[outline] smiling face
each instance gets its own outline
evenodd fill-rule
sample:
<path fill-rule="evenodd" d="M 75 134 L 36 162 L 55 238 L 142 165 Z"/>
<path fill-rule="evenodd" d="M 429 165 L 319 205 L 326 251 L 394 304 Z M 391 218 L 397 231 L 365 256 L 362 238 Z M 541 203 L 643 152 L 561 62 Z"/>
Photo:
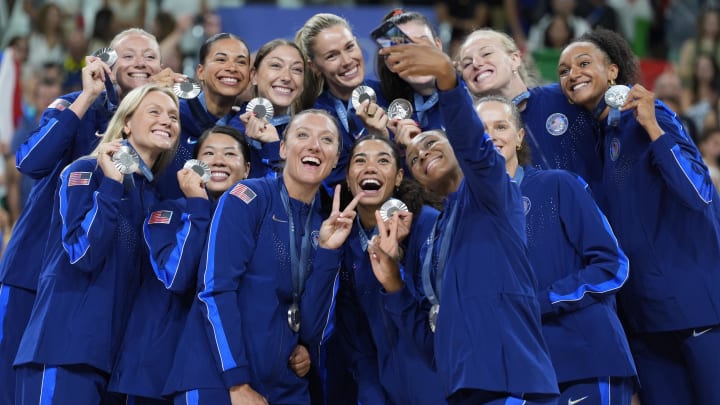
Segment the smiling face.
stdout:
<path fill-rule="evenodd" d="M 471 41 L 465 43 L 460 50 L 459 67 L 469 90 L 475 96 L 480 96 L 492 92 L 500 92 L 509 86 L 514 77 L 514 72 L 518 70 L 522 62 L 518 52 L 508 52 L 499 37 L 490 33 L 475 35 Z"/>
<path fill-rule="evenodd" d="M 436 131 L 427 131 L 413 138 L 406 150 L 406 162 L 414 178 L 424 187 L 429 190 L 437 192 L 446 187 L 442 187 L 442 183 L 447 181 L 448 176 L 458 171 L 458 163 L 453 150 L 446 137 L 442 134 Z"/>
<path fill-rule="evenodd" d="M 257 86 L 257 92 L 258 96 L 266 98 L 271 101 L 277 115 L 285 114 L 288 108 L 297 97 L 301 95 L 304 87 L 304 65 L 302 56 L 296 48 L 286 45 L 280 45 L 264 56 L 257 69 L 252 72 L 253 84 Z"/>
<path fill-rule="evenodd" d="M 159 45 L 149 37 L 144 35 L 131 33 L 118 41 L 114 46 L 118 58 L 112 69 L 116 81 L 120 89 L 121 94 L 126 94 L 133 89 L 150 82 L 151 76 L 160 72 L 162 68 L 160 58 Z"/>
<path fill-rule="evenodd" d="M 161 152 L 169 151 L 174 148 L 180 129 L 178 107 L 170 96 L 160 91 L 151 91 L 142 100 L 135 111 L 127 120 L 124 126 L 123 131 L 128 137 L 131 144 L 150 166 Z"/>
<path fill-rule="evenodd" d="M 330 117 L 320 113 L 311 112 L 304 113 L 292 120 L 287 129 L 285 138 L 280 145 L 280 157 L 285 160 L 285 166 L 283 170 L 284 181 L 292 197 L 293 193 L 292 188 L 301 189 L 317 188 L 328 175 L 337 163 L 339 155 L 339 133 L 337 127 Z"/>
<path fill-rule="evenodd" d="M 202 82 L 205 91 L 227 97 L 237 97 L 248 86 L 250 74 L 250 58 L 248 49 L 243 42 L 234 38 L 223 38 L 212 43 L 204 60 L 197 68 L 197 78 Z"/>
<path fill-rule="evenodd" d="M 484 125 L 485 129 L 498 151 L 502 154 L 506 161 L 508 170 L 517 168 L 518 164 L 518 158 L 517 151 L 522 142 L 524 135 L 524 129 L 517 128 L 509 105 L 503 103 L 498 101 L 485 101 L 477 106 L 476 110 Z"/>
<path fill-rule="evenodd" d="M 596 45 L 588 42 L 576 42 L 565 48 L 561 54 L 558 66 L 558 74 L 561 88 L 568 99 L 574 103 L 591 110 L 600 102 L 609 86 L 609 81 L 617 79 L 618 67 L 614 64 L 609 64 L 607 57 Z"/>
<path fill-rule="evenodd" d="M 249 171 L 249 162 L 245 161 L 239 142 L 231 136 L 223 133 L 212 133 L 199 146 L 197 157 L 209 165 L 211 173 L 211 177 L 206 186 L 208 191 L 216 195 L 220 195 L 239 180 L 247 178 Z"/>
<path fill-rule="evenodd" d="M 352 194 L 356 195 L 365 190 L 364 196 L 358 203 L 362 206 L 375 206 L 379 207 L 389 198 L 393 195 L 394 189 L 400 185 L 403 177 L 403 171 L 399 167 L 391 147 L 385 141 L 369 139 L 355 145 L 350 160 L 346 181 Z"/>
<path fill-rule="evenodd" d="M 313 69 L 324 77 L 326 85 L 333 95 L 344 100 L 349 99 L 353 89 L 364 82 L 364 61 L 361 49 L 352 33 L 348 28 L 340 24 L 336 24 L 322 31 L 316 36 L 311 49 L 312 57 L 311 65 Z"/>

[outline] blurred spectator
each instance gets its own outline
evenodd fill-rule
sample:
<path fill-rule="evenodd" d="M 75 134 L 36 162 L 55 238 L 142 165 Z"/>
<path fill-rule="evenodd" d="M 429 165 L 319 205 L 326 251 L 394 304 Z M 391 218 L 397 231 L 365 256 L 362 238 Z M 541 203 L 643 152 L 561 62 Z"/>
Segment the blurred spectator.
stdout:
<path fill-rule="evenodd" d="M 111 28 L 113 32 L 119 32 L 129 28 L 145 28 L 145 21 L 147 10 L 147 0 L 103 0 L 103 6 L 111 9 L 113 13 L 113 25 Z"/>
<path fill-rule="evenodd" d="M 557 70 L 557 66 L 560 54 L 563 48 L 568 45 L 571 39 L 575 37 L 574 29 L 567 17 L 559 15 L 554 15 L 551 20 L 545 31 L 542 46 L 532 52 L 532 57 L 539 74 L 541 83 L 548 83 L 557 81 L 558 77 Z"/>
<path fill-rule="evenodd" d="M 698 28 L 698 18 L 701 14 L 702 8 L 706 0 L 670 0 L 662 16 L 665 27 L 665 41 L 668 48 L 668 52 L 667 57 L 676 64 L 679 59 L 679 52 L 685 41 L 697 36 Z"/>
<path fill-rule="evenodd" d="M 31 71 L 42 66 L 44 63 L 51 62 L 64 63 L 66 51 L 65 46 L 65 40 L 66 36 L 63 27 L 63 11 L 56 3 L 46 3 L 39 10 L 33 23 L 33 29 L 29 38 L 29 52 L 28 67 Z"/>
<path fill-rule="evenodd" d="M 112 39 L 117 34 L 111 27 L 115 26 L 114 19 L 114 15 L 112 9 L 108 7 L 102 7 L 96 12 L 91 36 L 88 45 L 88 51 L 91 53 L 102 48 L 108 47 Z"/>
<path fill-rule="evenodd" d="M 194 19 L 191 15 L 175 18 L 172 14 L 161 10 L 156 16 L 151 32 L 155 35 L 160 45 L 161 58 L 163 65 L 170 68 L 175 72 L 183 72 L 183 55 L 180 46 L 180 42 L 183 36 L 193 25 Z"/>
<path fill-rule="evenodd" d="M 653 15 L 653 11 L 651 5 L 651 0 L 608 0 L 608 4 L 615 9 L 618 15 L 619 19 L 620 28 L 619 32 L 626 38 L 631 45 L 633 50 L 638 57 L 644 57 L 647 53 L 648 44 L 647 39 Z"/>
<path fill-rule="evenodd" d="M 697 17 L 697 34 L 692 38 L 686 40 L 681 47 L 678 63 L 678 70 L 684 85 L 686 86 L 690 85 L 691 80 L 698 55 L 704 53 L 711 56 L 716 61 L 720 61 L 720 10 L 713 8 L 707 8 Z"/>
<path fill-rule="evenodd" d="M 576 0 L 551 0 L 551 12 L 547 13 L 535 24 L 531 27 L 528 40 L 528 51 L 533 52 L 542 48 L 546 31 L 549 26 L 555 17 L 563 17 L 572 29 L 575 36 L 579 36 L 590 30 L 590 26 L 585 19 L 575 14 L 576 4 Z"/>
<path fill-rule="evenodd" d="M 716 190 L 720 190 L 720 128 L 716 127 L 709 127 L 703 131 L 702 130 L 701 136 L 695 141 L 701 154 L 704 162 L 708 168 Z"/>
<path fill-rule="evenodd" d="M 589 0 L 578 3 L 577 14 L 585 19 L 592 28 L 600 26 L 613 31 L 618 31 L 620 27 L 619 18 L 615 8 L 609 5 L 606 0 Z"/>
<path fill-rule="evenodd" d="M 32 81 L 31 99 L 26 100 L 23 118 L 13 138 L 8 156 L 7 175 L 7 203 L 10 216 L 12 221 L 16 220 L 25 205 L 30 191 L 35 181 L 29 177 L 21 175 L 15 166 L 14 154 L 17 149 L 39 125 L 41 115 L 52 102 L 63 94 L 60 80 L 52 72 L 48 72 L 48 68 L 53 69 L 52 64 L 38 72 L 39 79 Z"/>
<path fill-rule="evenodd" d="M 490 7 L 488 2 L 482 1 L 452 0 L 436 2 L 435 6 L 438 23 L 445 27 L 445 31 L 449 32 L 449 37 L 445 48 L 450 56 L 453 58 L 461 42 L 467 35 L 475 29 L 488 26 L 490 21 L 489 14 Z"/>
<path fill-rule="evenodd" d="M 64 64 L 65 74 L 65 80 L 62 84 L 64 89 L 68 92 L 78 91 L 82 89 L 82 79 L 81 75 L 82 69 L 85 65 L 85 58 L 88 54 L 88 48 L 86 39 L 83 31 L 78 27 L 68 36 L 66 45 L 67 49 L 67 53 Z"/>
<path fill-rule="evenodd" d="M 656 97 L 663 102 L 672 110 L 677 114 L 686 132 L 695 140 L 697 136 L 697 130 L 693 120 L 686 115 L 682 104 L 683 90 L 679 76 L 675 71 L 667 71 L 657 76 L 655 80 L 653 88 Z"/>
<path fill-rule="evenodd" d="M 717 122 L 716 109 L 720 95 L 720 73 L 718 68 L 718 64 L 711 54 L 700 53 L 695 60 L 694 67 L 689 86 L 683 86 L 683 96 L 682 101 L 684 110 L 688 117 L 692 119 L 699 134 L 702 132 L 707 118 L 710 126 L 716 126 Z"/>
<path fill-rule="evenodd" d="M 22 72 L 23 66 L 28 58 L 28 41 L 26 37 L 15 37 L 10 40 L 9 45 L 0 55 L 0 93 L 3 97 L 3 101 L 0 105 L 0 154 L 4 154 L 7 150 L 9 144 L 13 134 L 22 117 Z"/>

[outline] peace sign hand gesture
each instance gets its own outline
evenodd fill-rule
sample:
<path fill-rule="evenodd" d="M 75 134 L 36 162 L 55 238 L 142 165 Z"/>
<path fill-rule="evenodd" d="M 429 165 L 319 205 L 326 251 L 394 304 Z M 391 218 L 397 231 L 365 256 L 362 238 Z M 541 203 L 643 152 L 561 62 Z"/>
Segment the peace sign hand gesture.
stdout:
<path fill-rule="evenodd" d="M 358 193 L 348 205 L 343 212 L 340 211 L 340 203 L 341 185 L 336 185 L 333 200 L 332 211 L 330 215 L 322 224 L 320 229 L 318 241 L 320 247 L 327 249 L 337 249 L 344 243 L 351 231 L 356 214 L 355 209 L 360 199 L 364 196 L 364 192 Z"/>

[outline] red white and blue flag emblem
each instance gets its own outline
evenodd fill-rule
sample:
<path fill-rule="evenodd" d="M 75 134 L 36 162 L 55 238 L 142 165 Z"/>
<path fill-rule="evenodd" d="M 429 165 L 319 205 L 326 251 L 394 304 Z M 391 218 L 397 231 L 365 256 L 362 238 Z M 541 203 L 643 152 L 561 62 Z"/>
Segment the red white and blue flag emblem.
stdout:
<path fill-rule="evenodd" d="M 148 220 L 148 225 L 155 224 L 170 224 L 173 212 L 174 211 L 166 210 L 159 210 L 153 212 L 150 216 Z"/>
<path fill-rule="evenodd" d="M 89 185 L 92 176 L 92 172 L 71 172 L 68 179 L 68 187 L 75 186 L 85 186 Z"/>
<path fill-rule="evenodd" d="M 239 198 L 244 202 L 248 204 L 257 196 L 255 192 L 242 183 L 235 186 L 229 193 Z"/>

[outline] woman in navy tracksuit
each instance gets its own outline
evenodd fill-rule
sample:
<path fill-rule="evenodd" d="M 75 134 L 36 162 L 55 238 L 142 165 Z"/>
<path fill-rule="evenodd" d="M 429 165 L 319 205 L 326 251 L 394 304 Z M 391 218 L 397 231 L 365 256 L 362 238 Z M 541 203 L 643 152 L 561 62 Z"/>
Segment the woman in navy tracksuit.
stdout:
<path fill-rule="evenodd" d="M 175 159 L 158 180 L 158 189 L 163 199 L 183 198 L 183 193 L 178 184 L 177 172 L 182 169 L 185 162 L 193 157 L 198 139 L 204 131 L 216 125 L 229 125 L 236 113 L 233 109 L 237 98 L 247 87 L 250 77 L 250 52 L 246 43 L 235 35 L 227 33 L 218 33 L 205 40 L 198 52 L 199 63 L 196 69 L 196 78 L 201 82 L 201 90 L 197 97 L 190 99 L 180 99 L 180 106 L 182 132 Z"/>
<path fill-rule="evenodd" d="M 394 132 L 396 141 L 405 143 L 409 137 L 425 130 L 444 128 L 438 104 L 438 95 L 434 76 L 413 77 L 405 80 L 389 69 L 383 58 L 376 58 L 376 71 L 381 84 L 381 89 L 387 100 L 393 101 L 400 98 L 410 101 L 413 107 L 413 116 L 400 120 L 390 120 L 389 126 Z M 383 22 L 391 21 L 412 40 L 420 43 L 431 42 L 440 49 L 442 49 L 442 42 L 427 17 L 417 12 L 407 11 L 396 9 L 384 17 Z"/>
<path fill-rule="evenodd" d="M 406 203 L 410 212 L 419 212 L 414 218 L 405 212 L 391 222 L 402 220 L 403 226 L 412 226 L 407 240 L 403 244 L 411 249 L 418 246 L 427 238 L 438 214 L 437 210 L 429 206 L 424 206 L 419 185 L 411 180 L 404 180 L 397 149 L 387 138 L 371 135 L 359 139 L 351 151 L 347 177 L 348 188 L 353 196 L 364 193 L 358 204 L 356 222 L 345 244 L 337 311 L 338 337 L 346 346 L 344 354 L 351 359 L 350 367 L 358 388 L 358 400 L 363 403 L 382 404 L 437 404 L 444 401 L 444 394 L 431 362 L 413 345 L 403 345 L 399 338 L 397 328 L 385 315 L 382 309 L 381 286 L 373 274 L 367 251 L 367 244 L 377 232 L 376 212 L 387 199 L 394 197 Z M 415 269 L 416 252 L 408 252 L 408 269 Z M 412 282 L 414 274 L 406 274 L 404 278 L 413 292 L 416 288 Z"/>
<path fill-rule="evenodd" d="M 497 152 L 473 108 L 472 100 L 456 75 L 450 59 L 435 47 L 411 44 L 384 48 L 380 52 L 394 71 L 403 76 L 432 74 L 436 75 L 440 107 L 447 130 L 447 138 L 439 131 L 429 131 L 416 136 L 408 146 L 406 159 L 415 179 L 427 189 L 446 197 L 445 207 L 430 238 L 420 251 L 423 300 L 418 303 L 403 284 L 395 263 L 374 246 L 369 251 L 376 274 L 386 291 L 386 310 L 404 332 L 428 353 L 432 353 L 448 400 L 451 404 L 508 403 L 555 403 L 558 391 L 556 378 L 541 331 L 539 305 L 535 294 L 537 283 L 526 253 L 524 218 L 519 189 L 506 173 L 504 159 Z M 387 235 L 381 232 L 380 246 Z"/>
<path fill-rule="evenodd" d="M 109 67 L 97 57 L 88 56 L 82 72 L 83 86 L 82 91 L 64 95 L 52 102 L 44 112 L 39 126 L 19 148 L 16 154 L 16 166 L 20 172 L 37 180 L 34 185 L 27 203 L 15 225 L 10 239 L 0 261 L 0 301 L 7 305 L 0 305 L 0 386 L 8 389 L 0 390 L 0 403 L 12 403 L 14 399 L 15 374 L 12 365 L 23 332 L 32 309 L 53 209 L 53 200 L 59 175 L 63 168 L 76 159 L 90 153 L 97 145 L 100 139 L 97 134 L 103 133 L 117 106 L 117 101 L 134 88 L 153 80 L 159 80 L 166 72 L 161 73 L 159 46 L 153 35 L 136 28 L 123 31 L 114 37 L 111 46 L 120 54 L 127 55 Z M 117 79 L 117 92 L 106 93 L 106 72 L 113 71 Z M 142 72 L 146 78 L 138 78 Z"/>
<path fill-rule="evenodd" d="M 228 126 L 215 126 L 205 131 L 198 139 L 195 158 L 206 163 L 210 169 L 210 177 L 205 184 L 199 174 L 188 168 L 180 170 L 177 174 L 179 184 L 186 197 L 181 199 L 164 201 L 153 206 L 144 223 L 144 239 L 149 251 L 152 268 L 142 274 L 142 281 L 125 332 L 118 359 L 113 369 L 109 386 L 109 391 L 127 394 L 133 403 L 162 403 L 164 388 L 175 354 L 175 350 L 196 290 L 197 272 L 215 203 L 222 193 L 238 181 L 246 178 L 249 171 L 249 148 L 240 132 Z"/>
<path fill-rule="evenodd" d="M 548 345 L 560 386 L 559 404 L 572 403 L 582 398 L 586 404 L 629 404 L 634 390 L 635 368 L 625 334 L 616 312 L 615 295 L 628 279 L 629 269 L 627 258 L 620 248 L 608 223 L 588 192 L 586 183 L 579 176 L 560 170 L 538 170 L 529 165 L 528 147 L 519 114 L 515 106 L 504 97 L 488 96 L 476 100 L 476 109 L 498 151 L 505 157 L 508 173 L 520 185 L 526 218 L 529 257 L 538 281 L 537 294 L 543 319 L 543 334 Z"/>
<path fill-rule="evenodd" d="M 319 186 L 337 162 L 340 147 L 339 131 L 332 117 L 320 110 L 308 110 L 295 115 L 289 125 L 280 147 L 280 156 L 286 161 L 282 177 L 252 179 L 238 183 L 221 197 L 211 223 L 209 236 L 199 275 L 199 292 L 191 310 L 168 384 L 168 391 L 174 391 L 176 403 L 198 403 L 217 404 L 242 403 L 305 404 L 309 402 L 308 382 L 294 372 L 289 363 L 298 344 L 319 345 L 332 314 L 335 287 L 340 261 L 339 247 L 352 226 L 354 202 L 343 211 L 339 212 L 339 192 L 336 197 L 331 216 L 321 224 Z"/>
<path fill-rule="evenodd" d="M 571 101 L 595 112 L 603 133 L 603 192 L 608 198 L 607 217 L 631 263 L 631 276 L 619 295 L 619 308 L 627 329 L 641 384 L 640 398 L 643 403 L 662 404 L 697 403 L 720 403 L 720 389 L 715 381 L 720 369 L 720 277 L 720 223 L 717 191 L 697 149 L 684 130 L 676 115 L 641 85 L 635 84 L 620 109 L 605 105 L 604 94 L 613 83 L 632 85 L 637 82 L 639 71 L 636 60 L 626 40 L 611 31 L 599 29 L 582 36 L 563 50 L 558 67 L 561 88 Z"/>
<path fill-rule="evenodd" d="M 273 116 L 269 121 L 263 117 L 256 117 L 252 111 L 247 111 L 247 102 L 242 107 L 242 113 L 233 117 L 229 124 L 237 128 L 244 133 L 251 148 L 251 166 L 250 179 L 265 176 L 276 177 L 282 172 L 282 161 L 279 155 L 280 136 L 284 131 L 303 92 L 306 66 L 305 58 L 297 45 L 285 39 L 274 39 L 263 45 L 255 54 L 251 71 L 251 79 L 254 97 L 262 97 L 271 103 L 273 110 Z"/>
<path fill-rule="evenodd" d="M 102 141 L 91 156 L 76 160 L 61 173 L 43 268 L 39 281 L 37 298 L 14 363 L 18 367 L 17 402 L 22 404 L 43 401 L 60 404 L 99 403 L 106 392 L 107 380 L 118 351 L 136 289 L 139 285 L 142 269 L 150 265 L 141 240 L 141 224 L 157 198 L 151 182 L 155 174 L 172 160 L 179 135 L 178 99 L 169 88 L 156 85 L 145 85 L 132 91 L 124 98 L 110 123 Z M 139 156 L 138 171 L 123 175 L 111 157 L 120 150 L 122 141 Z"/>
<path fill-rule="evenodd" d="M 349 152 L 356 140 L 368 132 L 388 134 L 387 126 L 388 118 L 383 109 L 387 107 L 387 102 L 381 92 L 379 82 L 365 79 L 365 68 L 362 50 L 347 21 L 339 16 L 327 13 L 320 13 L 313 16 L 298 30 L 295 41 L 311 63 L 312 73 L 308 72 L 305 89 L 301 102 L 303 108 L 312 107 L 326 110 L 339 121 L 343 147 L 338 165 L 327 179 L 326 184 L 332 186 L 343 181 L 349 161 Z M 368 86 L 373 89 L 377 98 L 375 102 L 362 102 L 362 107 L 356 110 L 351 101 L 352 91 L 361 85 Z"/>

